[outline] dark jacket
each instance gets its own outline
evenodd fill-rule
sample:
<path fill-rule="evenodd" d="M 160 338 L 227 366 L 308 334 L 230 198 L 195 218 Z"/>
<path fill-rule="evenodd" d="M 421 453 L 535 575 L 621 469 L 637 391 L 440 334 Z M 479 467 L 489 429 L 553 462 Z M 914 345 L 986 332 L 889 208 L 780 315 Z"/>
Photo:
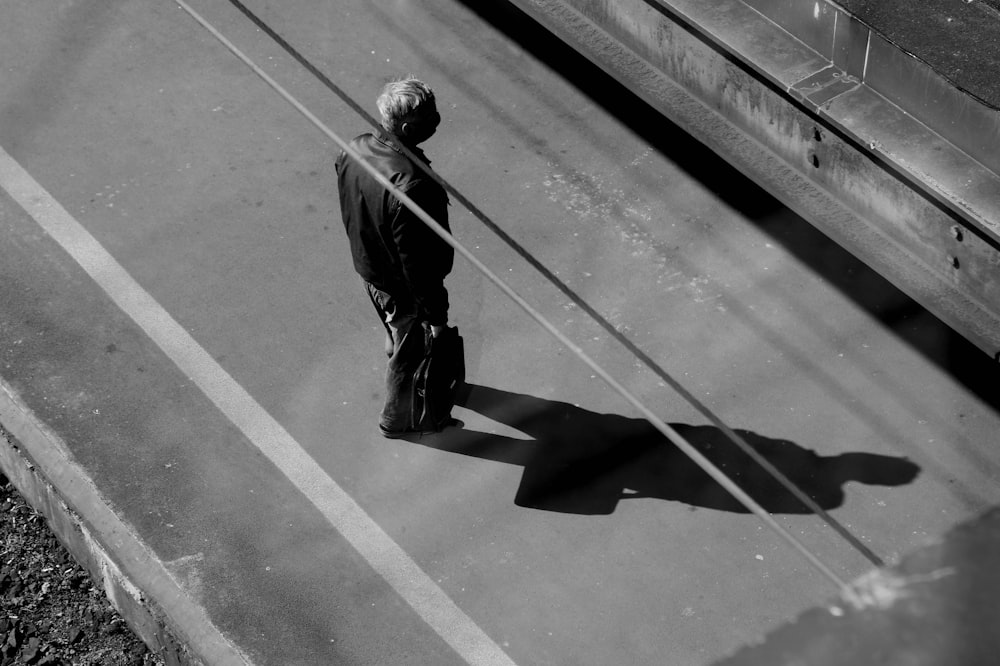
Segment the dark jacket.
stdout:
<path fill-rule="evenodd" d="M 448 310 L 448 295 L 443 282 L 453 265 L 454 250 L 354 160 L 342 152 L 336 163 L 342 217 L 349 240 L 355 269 L 364 280 L 402 300 L 412 303 L 419 315 L 432 325 L 446 325 Z M 369 134 L 358 136 L 350 146 L 440 224 L 449 231 L 447 212 L 448 198 L 444 189 L 404 155 L 386 134 Z M 413 149 L 414 154 L 427 162 L 422 152 Z"/>

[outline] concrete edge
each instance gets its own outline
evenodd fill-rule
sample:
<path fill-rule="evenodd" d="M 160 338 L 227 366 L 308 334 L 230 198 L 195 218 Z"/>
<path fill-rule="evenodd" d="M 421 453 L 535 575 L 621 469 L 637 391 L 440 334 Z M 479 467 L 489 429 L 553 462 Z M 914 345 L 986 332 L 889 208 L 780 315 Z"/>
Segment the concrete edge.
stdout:
<path fill-rule="evenodd" d="M 849 75 L 863 82 L 994 171 L 1000 170 L 1000 158 L 982 140 L 984 136 L 996 136 L 1000 128 L 1000 113 L 996 106 L 953 81 L 918 54 L 908 49 L 834 0 L 741 0 Z"/>
<path fill-rule="evenodd" d="M 780 24 L 744 0 L 712 0 L 711 4 L 692 0 L 655 0 L 656 7 L 683 24 L 793 101 L 834 126 L 855 142 L 859 151 L 886 162 L 903 179 L 960 217 L 995 244 L 1000 242 L 1000 223 L 996 188 L 1000 180 L 995 158 L 984 139 L 1000 131 L 1000 115 L 994 109 L 979 109 L 972 99 L 956 90 L 938 74 L 839 7 L 835 10 L 846 17 L 840 24 L 856 26 L 851 37 L 842 37 L 843 27 L 835 33 L 842 43 L 838 54 L 815 50 L 812 40 L 805 40 L 802 32 Z M 853 99 L 860 88 L 870 90 L 888 114 L 896 115 L 905 128 L 897 129 L 907 137 L 899 141 L 881 140 L 886 127 L 867 127 L 857 122 Z M 974 138 L 958 131 L 968 124 L 975 125 Z M 812 82 L 819 86 L 817 92 L 810 95 L 805 83 Z M 894 144 L 890 153 L 879 144 Z M 800 52 L 789 59 L 790 49 Z M 745 10 L 728 17 L 737 8 Z M 820 74 L 824 82 L 813 81 Z M 781 50 L 772 46 L 781 41 Z"/>
<path fill-rule="evenodd" d="M 872 146 L 831 116 L 830 106 L 862 86 L 859 81 L 819 104 L 788 91 L 811 72 L 835 70 L 812 50 L 754 12 L 762 33 L 743 20 L 751 10 L 738 0 L 712 0 L 743 9 L 718 35 L 706 34 L 697 21 L 667 8 L 668 1 L 706 12 L 695 0 L 509 0 L 515 6 L 564 41 L 839 244 L 996 360 L 1000 359 L 999 314 L 995 304 L 996 272 L 993 268 L 1000 249 L 1000 238 L 970 212 L 969 198 L 942 196 L 923 168 L 916 175 L 877 145 Z M 758 65 L 734 55 L 725 40 L 730 37 L 739 44 L 748 42 L 772 60 Z M 996 201 L 1000 176 L 980 168 L 989 183 L 974 191 Z M 783 49 L 771 48 L 772 38 L 785 34 Z M 874 104 L 896 109 L 873 91 Z M 948 153 L 961 160 L 957 150 Z"/>
<path fill-rule="evenodd" d="M 187 595 L 152 551 L 104 500 L 86 472 L 69 457 L 67 448 L 60 438 L 31 412 L 7 383 L 0 377 L 0 468 L 31 506 L 44 516 L 58 539 L 104 591 L 110 602 L 139 637 L 170 666 L 244 665 L 253 663 L 213 625 L 205 609 Z"/>

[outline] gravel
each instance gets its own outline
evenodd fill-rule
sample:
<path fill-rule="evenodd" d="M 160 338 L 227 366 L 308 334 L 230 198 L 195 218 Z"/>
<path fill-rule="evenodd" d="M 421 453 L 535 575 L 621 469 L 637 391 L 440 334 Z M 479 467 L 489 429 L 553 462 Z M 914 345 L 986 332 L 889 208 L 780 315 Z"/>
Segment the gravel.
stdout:
<path fill-rule="evenodd" d="M 164 661 L 150 651 L 130 630 L 108 601 L 101 590 L 95 587 L 85 570 L 77 564 L 49 530 L 44 517 L 37 513 L 26 503 L 6 477 L 0 474 L 0 666 L 23 664 L 70 666 L 127 666 L 162 665 Z"/>

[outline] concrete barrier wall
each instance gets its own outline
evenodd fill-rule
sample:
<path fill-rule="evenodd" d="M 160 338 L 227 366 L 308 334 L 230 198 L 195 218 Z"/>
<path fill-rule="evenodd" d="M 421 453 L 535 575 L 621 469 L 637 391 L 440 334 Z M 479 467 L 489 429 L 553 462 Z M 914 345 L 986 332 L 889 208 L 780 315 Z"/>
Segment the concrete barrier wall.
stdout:
<path fill-rule="evenodd" d="M 31 506 L 45 518 L 51 530 L 76 561 L 85 568 L 96 586 L 102 589 L 108 599 L 137 635 L 170 666 L 180 665 L 199 666 L 202 662 L 189 653 L 187 649 L 175 639 L 163 617 L 145 602 L 140 591 L 128 581 L 110 555 L 94 538 L 82 518 L 65 503 L 53 487 L 40 473 L 32 461 L 28 459 L 9 434 L 0 429 L 0 467 Z"/>
<path fill-rule="evenodd" d="M 969 155 L 996 173 L 1000 172 L 1000 112 L 965 91 L 961 90 L 914 55 L 904 50 L 840 6 L 826 0 L 743 0 L 751 7 L 828 60 L 837 67 L 909 113 Z"/>
<path fill-rule="evenodd" d="M 724 158 L 993 357 L 1000 361 L 1000 176 L 850 72 L 863 74 L 871 36 L 864 37 L 853 22 L 849 32 L 840 31 L 822 13 L 804 37 L 818 44 L 830 38 L 830 49 L 821 53 L 741 0 L 515 0 L 515 4 Z M 859 51 L 850 45 L 867 44 Z"/>
<path fill-rule="evenodd" d="M 137 635 L 170 666 L 202 666 L 206 664 L 250 664 L 186 598 L 163 565 L 105 501 L 86 473 L 73 462 L 64 443 L 24 405 L 10 386 L 0 382 L 0 420 L 4 425 L 0 430 L 0 468 L 30 505 L 46 519 L 54 534 L 75 559 L 87 570 L 95 584 L 103 589 L 108 599 Z"/>

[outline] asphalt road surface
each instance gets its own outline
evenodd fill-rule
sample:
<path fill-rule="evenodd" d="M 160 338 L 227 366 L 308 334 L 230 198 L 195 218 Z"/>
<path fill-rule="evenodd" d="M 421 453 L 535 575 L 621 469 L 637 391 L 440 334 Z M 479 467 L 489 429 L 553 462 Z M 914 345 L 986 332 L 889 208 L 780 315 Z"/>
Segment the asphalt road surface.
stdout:
<path fill-rule="evenodd" d="M 69 370 L 51 365 L 10 378 L 32 361 L 22 354 L 39 330 L 65 330 L 63 360 L 94 383 L 68 410 L 120 387 L 133 387 L 122 422 L 148 435 L 116 448 L 76 443 L 70 451 L 228 638 L 259 663 L 331 663 L 709 664 L 838 593 L 830 581 L 662 439 L 616 394 L 465 261 L 449 277 L 453 321 L 465 336 L 470 397 L 456 412 L 465 429 L 412 442 L 382 440 L 376 432 L 384 360 L 379 326 L 352 267 L 339 217 L 333 166 L 338 148 L 171 1 L 86 2 L 8 4 L 0 29 L 0 148 L 32 178 L 31 195 L 3 194 L 5 380 L 58 393 Z M 889 562 L 998 502 L 997 366 L 914 303 L 521 17 L 501 8 L 478 14 L 460 1 L 295 0 L 247 5 L 370 112 L 385 80 L 413 73 L 434 87 L 444 122 L 425 147 L 435 169 L 727 423 L 800 484 L 866 545 Z M 654 411 L 731 472 L 789 531 L 846 581 L 871 569 L 870 563 L 737 455 L 718 431 L 461 207 L 450 207 L 454 235 Z M 366 123 L 228 3 L 198 1 L 192 6 L 341 137 L 366 132 Z M 102 282 L 70 261 L 72 243 L 40 228 L 26 200 L 45 201 L 45 193 L 99 244 L 109 274 L 121 270 L 152 299 L 137 313 L 122 305 L 121 322 L 146 316 L 177 322 L 177 334 L 108 335 L 120 319 L 89 307 L 128 281 Z M 149 347 L 144 369 L 160 363 L 173 383 L 142 384 L 127 354 Z M 46 329 L 36 313 L 61 299 L 64 314 Z M 215 431 L 199 427 L 202 412 L 226 423 Z M 31 302 L 14 279 L 37 287 Z M 197 416 L 180 397 L 196 393 Z M 11 166 L 0 184 L 11 193 Z"/>

